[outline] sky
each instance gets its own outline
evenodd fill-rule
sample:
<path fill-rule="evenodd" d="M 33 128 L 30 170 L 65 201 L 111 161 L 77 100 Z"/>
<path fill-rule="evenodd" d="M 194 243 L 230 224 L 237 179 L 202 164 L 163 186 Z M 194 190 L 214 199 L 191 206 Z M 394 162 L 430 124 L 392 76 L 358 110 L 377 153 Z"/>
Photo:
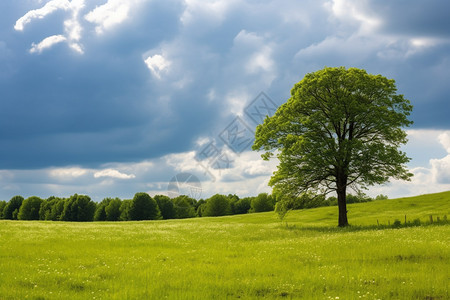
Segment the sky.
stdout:
<path fill-rule="evenodd" d="M 272 115 L 277 107 L 288 100 L 291 88 L 307 74 L 323 68 L 340 66 L 363 68 L 369 72 L 395 79 L 398 89 L 415 106 L 411 118 L 415 123 L 407 129 L 409 141 L 402 149 L 412 158 L 408 166 L 414 176 L 411 182 L 392 181 L 384 185 L 371 187 L 366 193 L 372 196 L 384 194 L 394 198 L 450 190 L 450 29 L 450 2 L 445 0 L 361 0 L 210 0 L 25 0 L 0 2 L 0 199 L 8 200 L 15 195 L 48 197 L 52 195 L 66 197 L 75 193 L 88 195 L 97 202 L 107 197 L 132 198 L 136 192 L 147 192 L 152 195 L 173 193 L 174 181 L 178 192 L 205 198 L 217 193 L 249 196 L 271 191 L 267 184 L 278 161 L 264 161 L 250 149 L 255 128 L 265 114 Z"/>

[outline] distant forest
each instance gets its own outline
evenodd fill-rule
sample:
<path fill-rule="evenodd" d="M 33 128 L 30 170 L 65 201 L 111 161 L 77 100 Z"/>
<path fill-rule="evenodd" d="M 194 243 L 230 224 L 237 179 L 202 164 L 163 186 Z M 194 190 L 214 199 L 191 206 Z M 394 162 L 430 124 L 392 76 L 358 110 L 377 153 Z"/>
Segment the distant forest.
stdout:
<path fill-rule="evenodd" d="M 184 195 L 173 198 L 163 195 L 157 195 L 153 197 L 146 193 L 141 192 L 135 194 L 133 199 L 122 200 L 118 198 L 105 198 L 99 203 L 92 201 L 89 196 L 75 194 L 67 198 L 51 197 L 44 199 L 34 196 L 25 199 L 21 196 L 14 196 L 8 201 L 0 201 L 0 219 L 21 220 L 81 221 L 127 221 L 173 219 L 230 215 L 272 211 L 276 208 L 276 196 L 262 193 L 257 196 L 240 198 L 234 194 L 225 195 L 217 194 L 207 199 L 197 200 Z M 289 209 L 302 209 L 337 205 L 337 198 L 331 197 L 303 195 L 292 200 Z M 357 196 L 347 195 L 347 203 L 367 202 L 374 200 L 361 192 Z M 383 195 L 379 195 L 376 199 L 388 199 Z"/>

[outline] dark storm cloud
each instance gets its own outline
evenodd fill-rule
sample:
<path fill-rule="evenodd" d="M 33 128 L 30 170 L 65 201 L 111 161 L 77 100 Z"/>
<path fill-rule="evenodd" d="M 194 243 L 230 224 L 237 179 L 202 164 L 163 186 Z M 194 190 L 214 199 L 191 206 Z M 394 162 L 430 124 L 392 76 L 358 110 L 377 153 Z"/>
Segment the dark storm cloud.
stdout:
<path fill-rule="evenodd" d="M 450 1 L 432 0 L 412 1 L 402 0 L 400 1 L 371 1 L 370 7 L 374 12 L 379 14 L 383 18 L 384 22 L 382 29 L 386 34 L 405 34 L 415 36 L 428 36 L 446 38 L 450 37 Z"/>
<path fill-rule="evenodd" d="M 202 137 L 216 137 L 237 113 L 261 91 L 266 91 L 278 105 L 287 100 L 291 87 L 307 73 L 328 66 L 355 66 L 396 79 L 400 92 L 413 102 L 415 109 L 412 117 L 416 128 L 450 128 L 446 113 L 450 108 L 447 96 L 450 92 L 447 82 L 450 75 L 448 28 L 448 4 L 444 1 L 367 2 L 356 7 L 355 12 L 380 20 L 379 26 L 364 33 L 364 17 L 354 20 L 349 9 L 340 10 L 340 15 L 333 10 L 334 5 L 352 6 L 355 2 L 341 1 L 261 1 L 219 1 L 215 3 L 198 1 L 127 1 L 123 3 L 138 3 L 130 8 L 128 19 L 97 33 L 98 24 L 89 21 L 84 17 L 97 6 L 104 5 L 106 1 L 87 1 L 78 18 L 82 30 L 80 39 L 74 41 L 82 46 L 83 55 L 70 48 L 64 21 L 71 17 L 71 11 L 60 10 L 26 24 L 23 31 L 14 31 L 14 23 L 28 11 L 42 7 L 44 3 L 7 2 L 0 5 L 0 169 L 76 165 L 95 167 L 110 162 L 134 162 L 195 149 L 195 141 Z M 52 35 L 64 35 L 67 40 L 35 53 L 30 53 L 31 46 Z M 144 62 L 148 58 L 159 54 L 169 66 L 159 74 L 152 73 Z"/>

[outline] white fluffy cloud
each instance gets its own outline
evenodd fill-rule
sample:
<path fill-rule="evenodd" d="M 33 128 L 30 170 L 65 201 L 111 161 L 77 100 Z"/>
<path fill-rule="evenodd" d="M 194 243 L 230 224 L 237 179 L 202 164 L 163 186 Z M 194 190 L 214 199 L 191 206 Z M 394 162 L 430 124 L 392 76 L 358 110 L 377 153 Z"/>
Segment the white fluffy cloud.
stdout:
<path fill-rule="evenodd" d="M 166 72 L 167 72 L 171 64 L 171 62 L 159 54 L 155 54 L 155 55 L 147 57 L 144 62 L 152 73 L 156 78 L 161 79 L 161 75 Z"/>
<path fill-rule="evenodd" d="M 28 11 L 25 15 L 18 19 L 15 24 L 14 29 L 19 31 L 23 31 L 26 24 L 30 23 L 34 19 L 41 19 L 50 14 L 60 9 L 64 10 L 68 10 L 70 7 L 70 2 L 67 0 L 51 0 L 45 4 L 42 8 L 37 9 Z"/>
<path fill-rule="evenodd" d="M 97 7 L 85 15 L 85 19 L 90 22 L 96 24 L 96 33 L 100 34 L 109 29 L 125 21 L 129 16 L 130 9 L 132 5 L 140 1 L 136 0 L 132 1 L 126 0 L 109 0 L 104 4 Z"/>
<path fill-rule="evenodd" d="M 54 45 L 63 42 L 67 42 L 70 48 L 79 53 L 83 53 L 83 48 L 79 41 L 81 37 L 82 28 L 78 19 L 80 11 L 85 7 L 85 0 L 73 0 L 70 2 L 66 0 L 51 0 L 42 7 L 28 12 L 16 21 L 14 28 L 18 31 L 23 31 L 26 24 L 27 24 L 36 19 L 41 19 L 54 12 L 59 10 L 70 11 L 72 16 L 65 20 L 63 25 L 65 34 L 52 35 L 45 38 L 37 44 L 33 43 L 29 53 L 37 53 L 39 54 L 43 51 L 50 48 Z"/>
<path fill-rule="evenodd" d="M 32 46 L 30 50 L 30 53 L 40 53 L 44 50 L 49 48 L 56 44 L 63 42 L 67 40 L 63 35 L 54 35 L 46 38 L 39 43 L 37 44 L 32 43 Z"/>
<path fill-rule="evenodd" d="M 387 194 L 391 197 L 411 196 L 416 195 L 450 190 L 450 131 L 426 130 L 413 130 L 408 132 L 409 144 L 403 149 L 411 158 L 420 160 L 419 166 L 409 169 L 414 175 L 410 182 L 394 180 L 387 184 L 370 188 L 370 194 L 374 196 L 381 193 Z M 446 152 L 442 158 L 433 158 L 428 160 L 428 165 L 424 165 L 423 159 L 421 158 L 424 154 L 439 155 Z M 430 147 L 441 147 L 437 149 L 430 150 Z M 441 151 L 443 147 L 446 151 Z"/>
<path fill-rule="evenodd" d="M 104 170 L 98 171 L 94 173 L 94 178 L 107 177 L 109 177 L 121 179 L 128 179 L 135 178 L 135 175 L 133 174 L 128 174 L 122 173 L 117 170 L 113 169 L 106 169 Z"/>

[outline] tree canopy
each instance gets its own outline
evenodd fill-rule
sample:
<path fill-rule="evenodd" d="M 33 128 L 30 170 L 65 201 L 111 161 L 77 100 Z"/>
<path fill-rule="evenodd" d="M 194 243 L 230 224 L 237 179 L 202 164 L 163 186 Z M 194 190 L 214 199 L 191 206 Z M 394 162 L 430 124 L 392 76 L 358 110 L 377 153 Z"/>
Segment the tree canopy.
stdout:
<path fill-rule="evenodd" d="M 403 128 L 413 124 L 408 118 L 412 109 L 410 102 L 397 92 L 395 81 L 382 76 L 369 74 L 365 70 L 343 67 L 327 68 L 308 74 L 291 89 L 291 96 L 285 104 L 281 105 L 272 117 L 267 117 L 263 123 L 257 127 L 253 149 L 266 151 L 262 156 L 266 161 L 276 153 L 280 163 L 269 184 L 286 197 L 295 197 L 305 192 L 322 193 L 336 192 L 338 197 L 339 217 L 339 226 L 347 226 L 346 187 L 365 187 L 386 182 L 391 178 L 407 180 L 412 176 L 404 165 L 410 160 L 398 147 L 407 142 L 407 136 Z"/>

